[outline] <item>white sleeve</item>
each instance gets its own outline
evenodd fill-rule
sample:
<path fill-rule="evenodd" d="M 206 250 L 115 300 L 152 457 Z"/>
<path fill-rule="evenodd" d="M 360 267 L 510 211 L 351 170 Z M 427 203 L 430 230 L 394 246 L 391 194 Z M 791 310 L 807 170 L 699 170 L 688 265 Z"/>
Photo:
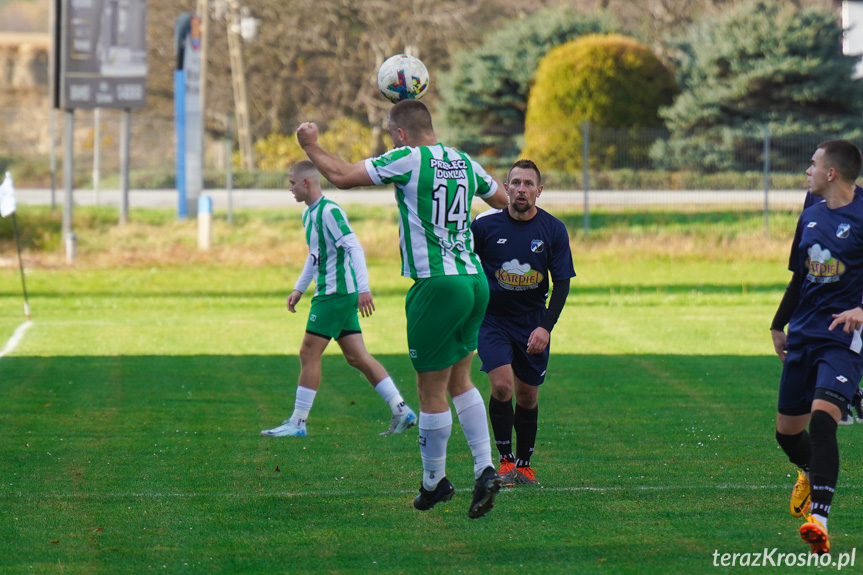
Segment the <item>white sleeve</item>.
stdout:
<path fill-rule="evenodd" d="M 300 276 L 297 280 L 293 289 L 302 293 L 305 293 L 309 286 L 316 272 L 317 267 L 316 258 L 310 254 L 308 255 L 306 262 Z"/>
<path fill-rule="evenodd" d="M 343 248 L 351 258 L 356 276 L 358 292 L 363 293 L 370 292 L 369 279 L 367 268 L 364 255 L 364 251 L 355 233 L 351 233 L 341 237 L 336 243 L 337 247 Z"/>
<path fill-rule="evenodd" d="M 489 190 L 485 192 L 480 192 L 478 187 L 476 195 L 481 198 L 490 198 L 498 189 L 497 183 L 485 170 L 480 164 L 473 160 L 471 160 L 473 165 L 474 171 L 478 180 L 483 182 L 488 186 Z"/>

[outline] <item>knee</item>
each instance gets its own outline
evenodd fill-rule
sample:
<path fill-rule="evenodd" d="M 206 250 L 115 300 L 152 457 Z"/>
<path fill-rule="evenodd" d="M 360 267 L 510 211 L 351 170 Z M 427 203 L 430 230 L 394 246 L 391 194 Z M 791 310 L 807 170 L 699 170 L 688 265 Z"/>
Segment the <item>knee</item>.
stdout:
<path fill-rule="evenodd" d="M 512 391 L 510 386 L 504 383 L 497 382 L 496 384 L 493 380 L 491 383 L 491 395 L 496 399 L 500 401 L 510 401 L 512 398 Z"/>
<path fill-rule="evenodd" d="M 779 413 L 776 420 L 776 433 L 785 436 L 795 436 L 805 431 L 809 422 L 809 416 L 790 416 Z"/>
<path fill-rule="evenodd" d="M 521 391 L 516 393 L 516 404 L 520 406 L 525 409 L 532 410 L 537 408 L 538 404 L 538 398 L 536 392 L 526 391 Z"/>
<path fill-rule="evenodd" d="M 513 393 L 513 389 L 511 377 L 503 377 L 499 374 L 495 373 L 496 374 L 490 374 L 489 382 L 492 396 L 499 401 L 508 401 L 512 399 Z"/>
<path fill-rule="evenodd" d="M 306 346 L 301 346 L 299 352 L 299 356 L 300 362 L 302 366 L 306 366 L 319 361 L 321 355 L 314 350 Z"/>
<path fill-rule="evenodd" d="M 366 365 L 368 356 L 366 355 L 350 352 L 344 354 L 344 357 L 348 365 L 356 369 L 362 369 Z"/>
<path fill-rule="evenodd" d="M 538 406 L 538 402 L 536 397 L 531 397 L 517 396 L 516 399 L 516 404 L 521 407 L 528 410 L 535 410 Z"/>
<path fill-rule="evenodd" d="M 514 393 L 517 405 L 518 405 L 527 410 L 532 410 L 537 408 L 538 400 L 538 386 L 529 385 L 516 377 L 514 387 Z"/>

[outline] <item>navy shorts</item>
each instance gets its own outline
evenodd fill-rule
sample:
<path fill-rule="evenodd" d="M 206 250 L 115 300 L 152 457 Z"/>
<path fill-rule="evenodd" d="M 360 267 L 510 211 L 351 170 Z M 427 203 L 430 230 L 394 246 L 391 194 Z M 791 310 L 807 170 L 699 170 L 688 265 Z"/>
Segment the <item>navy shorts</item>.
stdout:
<path fill-rule="evenodd" d="M 535 313 L 511 317 L 486 315 L 479 331 L 478 354 L 482 362 L 481 370 L 487 372 L 505 365 L 511 365 L 515 376 L 528 385 L 538 386 L 543 383 L 549 359 L 550 343 L 541 354 L 528 354 L 526 350 L 529 336 L 540 324 L 544 315 L 544 309 Z"/>
<path fill-rule="evenodd" d="M 779 391 L 778 412 L 782 414 L 792 416 L 809 414 L 817 387 L 819 393 L 835 399 L 837 394 L 846 399 L 849 405 L 855 394 L 863 372 L 863 357 L 849 349 L 833 346 L 802 350 L 798 349 L 787 350 L 787 355 L 783 367 Z"/>

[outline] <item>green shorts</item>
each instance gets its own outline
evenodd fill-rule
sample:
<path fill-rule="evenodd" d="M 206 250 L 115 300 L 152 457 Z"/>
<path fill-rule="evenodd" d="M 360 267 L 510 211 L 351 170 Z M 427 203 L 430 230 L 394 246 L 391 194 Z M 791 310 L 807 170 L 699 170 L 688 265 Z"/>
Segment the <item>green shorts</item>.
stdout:
<path fill-rule="evenodd" d="M 416 371 L 420 372 L 440 370 L 452 366 L 477 348 L 478 334 L 489 300 L 489 287 L 484 273 L 475 275 L 445 276 L 417 279 L 408 292 L 406 299 L 407 338 L 411 360 Z"/>
<path fill-rule="evenodd" d="M 326 338 L 338 339 L 343 336 L 361 332 L 358 316 L 358 296 L 356 292 L 351 294 L 339 294 L 314 296 L 311 301 L 311 306 L 306 327 L 307 332 Z"/>

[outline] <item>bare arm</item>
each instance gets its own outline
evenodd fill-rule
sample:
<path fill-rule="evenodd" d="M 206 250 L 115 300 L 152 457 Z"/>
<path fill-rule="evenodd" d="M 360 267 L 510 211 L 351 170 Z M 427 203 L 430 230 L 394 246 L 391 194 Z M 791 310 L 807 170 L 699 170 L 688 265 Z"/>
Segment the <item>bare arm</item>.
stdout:
<path fill-rule="evenodd" d="M 362 186 L 371 186 L 375 184 L 366 171 L 364 161 L 352 164 L 322 149 L 318 143 L 318 128 L 314 123 L 304 122 L 297 128 L 297 137 L 300 145 L 322 175 L 340 189 L 347 189 Z"/>
<path fill-rule="evenodd" d="M 503 184 L 496 177 L 492 175 L 492 179 L 496 182 L 497 188 L 494 194 L 486 198 L 482 198 L 487 204 L 493 208 L 504 209 L 508 206 L 508 198 L 505 193 Z"/>

